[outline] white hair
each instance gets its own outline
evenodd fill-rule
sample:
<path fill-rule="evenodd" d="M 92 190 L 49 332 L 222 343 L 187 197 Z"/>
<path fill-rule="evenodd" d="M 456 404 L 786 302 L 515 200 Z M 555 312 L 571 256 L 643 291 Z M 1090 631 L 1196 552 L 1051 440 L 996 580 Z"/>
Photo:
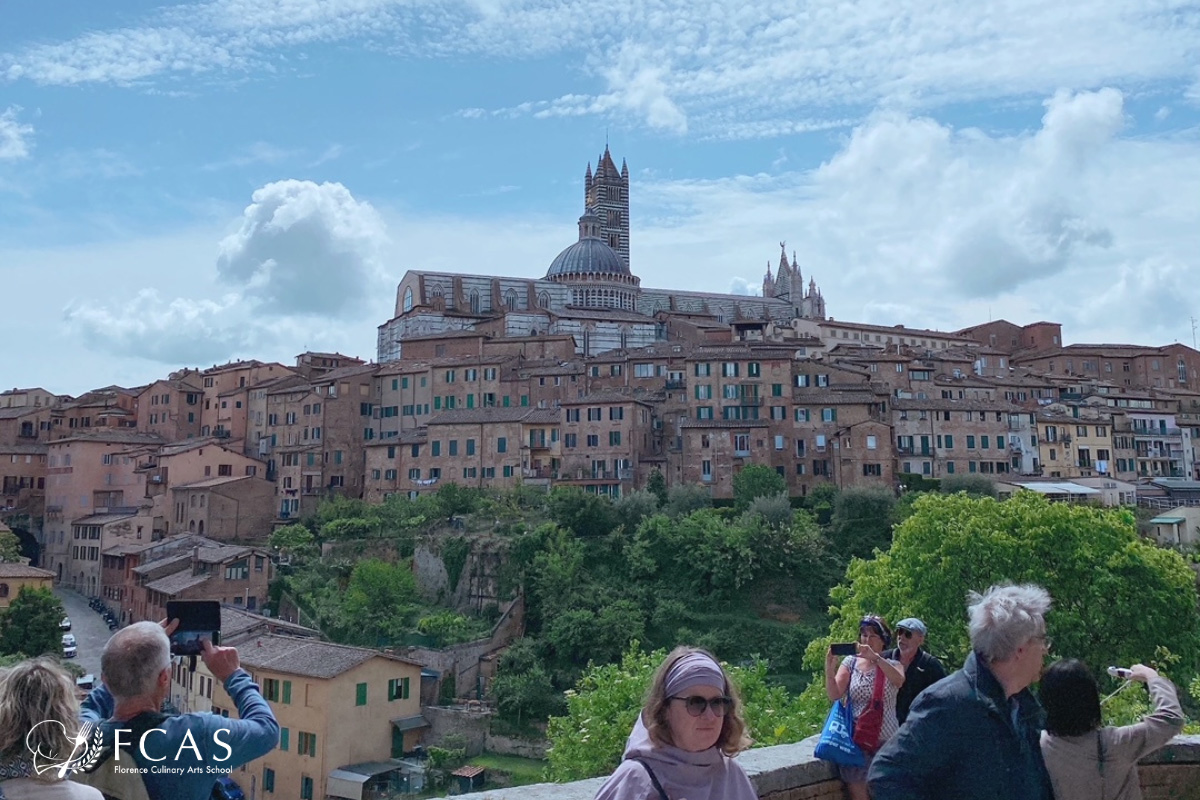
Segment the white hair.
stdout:
<path fill-rule="evenodd" d="M 1012 657 L 1029 639 L 1045 633 L 1045 615 L 1053 603 L 1049 594 L 1043 587 L 1031 584 L 1018 585 L 994 585 L 983 595 L 973 592 L 968 594 L 969 631 L 972 647 L 989 661 L 1004 661 Z"/>
<path fill-rule="evenodd" d="M 119 631 L 110 638 L 101 655 L 101 677 L 111 693 L 118 699 L 138 697 L 152 693 L 155 689 L 159 674 L 170 667 L 170 640 L 161 626 L 155 622 L 144 621 L 135 623 Z"/>

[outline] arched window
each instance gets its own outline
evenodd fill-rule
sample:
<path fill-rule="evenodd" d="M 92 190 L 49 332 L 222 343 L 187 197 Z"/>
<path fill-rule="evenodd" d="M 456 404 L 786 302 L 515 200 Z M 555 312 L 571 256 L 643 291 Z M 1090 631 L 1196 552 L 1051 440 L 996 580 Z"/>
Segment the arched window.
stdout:
<path fill-rule="evenodd" d="M 538 294 L 538 304 L 540 308 L 547 309 L 550 307 L 550 297 L 548 293 L 544 291 Z"/>
<path fill-rule="evenodd" d="M 195 520 L 190 520 L 189 523 L 189 532 L 194 533 L 196 529 L 195 526 Z"/>
<path fill-rule="evenodd" d="M 517 293 L 512 289 L 508 289 L 505 294 L 505 305 L 510 310 L 517 310 Z"/>
<path fill-rule="evenodd" d="M 618 234 L 609 234 L 609 245 L 613 250 L 617 250 L 620 245 L 619 238 Z"/>
<path fill-rule="evenodd" d="M 413 292 L 411 287 L 406 287 L 403 298 L 403 303 L 402 307 L 404 312 L 412 311 L 413 303 Z"/>
<path fill-rule="evenodd" d="M 469 296 L 470 309 L 472 313 L 476 314 L 480 313 L 480 296 L 477 289 L 471 289 Z"/>
<path fill-rule="evenodd" d="M 197 529 L 198 535 L 203 536 L 204 532 L 205 525 L 203 520 L 201 520 L 198 525 L 198 531 Z"/>

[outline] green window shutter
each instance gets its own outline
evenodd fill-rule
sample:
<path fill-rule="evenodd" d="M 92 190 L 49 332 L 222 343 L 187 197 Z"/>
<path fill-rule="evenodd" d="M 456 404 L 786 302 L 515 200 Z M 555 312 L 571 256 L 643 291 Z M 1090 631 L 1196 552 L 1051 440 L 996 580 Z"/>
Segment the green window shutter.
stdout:
<path fill-rule="evenodd" d="M 389 702 L 396 700 L 396 679 L 389 679 L 388 684 L 388 690 L 387 697 Z"/>
<path fill-rule="evenodd" d="M 292 682 L 287 680 L 283 681 L 282 694 L 282 702 L 285 704 L 291 704 L 291 698 Z"/>
<path fill-rule="evenodd" d="M 290 732 L 288 728 L 284 727 L 280 729 L 280 735 L 279 746 L 280 750 L 286 752 L 289 748 L 289 744 Z"/>
<path fill-rule="evenodd" d="M 410 695 L 410 677 L 406 677 L 402 679 L 402 699 L 409 699 Z"/>
<path fill-rule="evenodd" d="M 356 687 L 356 706 L 363 706 L 367 704 L 367 683 L 358 683 Z"/>
<path fill-rule="evenodd" d="M 274 787 L 275 772 L 270 768 L 264 767 L 263 776 L 263 789 L 267 792 L 274 792 L 275 786 Z"/>
<path fill-rule="evenodd" d="M 310 750 L 309 754 L 313 757 L 317 757 L 317 736 L 315 733 L 310 735 Z"/>

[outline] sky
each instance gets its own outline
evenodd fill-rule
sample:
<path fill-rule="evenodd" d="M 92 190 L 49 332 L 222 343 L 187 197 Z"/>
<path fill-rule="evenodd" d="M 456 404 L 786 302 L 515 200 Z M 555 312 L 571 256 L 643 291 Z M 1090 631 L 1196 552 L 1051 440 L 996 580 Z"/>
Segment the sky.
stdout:
<path fill-rule="evenodd" d="M 396 283 L 410 269 L 538 277 L 577 234 L 584 170 L 606 147 L 631 170 L 631 266 L 645 286 L 756 294 L 783 241 L 821 288 L 830 315 L 841 320 L 953 330 L 992 319 L 1060 321 L 1067 342 L 1193 343 L 1200 310 L 1200 1 L 1096 0 L 1092 3 L 808 0 L 745 3 L 741 0 L 211 0 L 204 2 L 9 0 L 0 5 L 0 334 L 8 344 L 0 369 L 0 388 L 39 386 L 76 395 L 101 385 L 143 385 L 176 369 L 250 358 L 288 362 L 308 348 L 374 358 L 376 329 L 393 315 Z"/>

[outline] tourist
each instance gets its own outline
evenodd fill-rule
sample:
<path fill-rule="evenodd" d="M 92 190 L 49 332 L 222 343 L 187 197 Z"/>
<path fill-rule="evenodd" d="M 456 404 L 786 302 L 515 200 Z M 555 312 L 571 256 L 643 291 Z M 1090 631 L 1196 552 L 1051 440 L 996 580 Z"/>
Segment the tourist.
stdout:
<path fill-rule="evenodd" d="M 749 746 L 738 693 L 715 658 L 701 649 L 677 647 L 664 661 L 655 674 L 643 708 L 628 739 L 623 761 L 595 795 L 597 800 L 757 800 L 758 794 L 733 756 Z"/>
<path fill-rule="evenodd" d="M 45 657 L 21 662 L 0 672 L 0 798 L 7 800 L 103 800 L 99 790 L 64 779 L 63 763 L 82 755 L 80 728 L 79 709 L 74 680 L 50 658 Z"/>
<path fill-rule="evenodd" d="M 993 586 L 982 596 L 972 593 L 969 602 L 969 630 L 972 649 L 961 670 L 923 691 L 914 702 L 904 726 L 882 748 L 869 769 L 869 785 L 875 800 L 984 800 L 1050 800 L 1052 792 L 1039 745 L 1042 717 L 1041 707 L 1028 687 L 1039 679 L 1050 644 L 1044 621 L 1052 600 L 1045 590 L 1035 585 Z"/>
<path fill-rule="evenodd" d="M 905 680 L 898 693 L 896 703 L 896 716 L 898 723 L 902 725 L 906 719 L 913 700 L 924 690 L 946 676 L 945 668 L 939 660 L 923 648 L 928 628 L 921 619 L 909 617 L 896 624 L 896 647 L 882 653 L 885 659 L 899 662 L 905 671 Z"/>
<path fill-rule="evenodd" d="M 1046 711 L 1046 726 L 1041 738 L 1041 749 L 1052 783 L 1056 800 L 1142 800 L 1137 767 L 1138 760 L 1162 747 L 1182 729 L 1185 721 L 1174 685 L 1151 668 L 1137 663 L 1130 670 L 1129 679 L 1147 684 L 1154 709 L 1138 723 L 1120 727 L 1102 727 L 1099 692 L 1095 678 L 1085 664 L 1073 659 L 1056 662 L 1043 674 L 1039 694 Z"/>
<path fill-rule="evenodd" d="M 827 694 L 830 700 L 836 702 L 849 693 L 850 706 L 856 725 L 855 741 L 864 752 L 867 764 L 857 767 L 838 765 L 839 775 L 847 787 L 851 800 L 866 800 L 870 797 L 867 786 L 868 768 L 879 747 L 897 732 L 896 704 L 899 690 L 906 681 L 904 669 L 899 662 L 885 658 L 882 651 L 891 643 L 891 632 L 884 618 L 874 615 L 866 615 L 860 621 L 856 656 L 845 656 L 839 664 L 831 649 L 826 653 L 825 678 Z M 882 713 L 873 742 L 861 742 L 859 723 L 872 707 L 876 696 L 882 701 L 882 707 L 873 713 Z"/>

